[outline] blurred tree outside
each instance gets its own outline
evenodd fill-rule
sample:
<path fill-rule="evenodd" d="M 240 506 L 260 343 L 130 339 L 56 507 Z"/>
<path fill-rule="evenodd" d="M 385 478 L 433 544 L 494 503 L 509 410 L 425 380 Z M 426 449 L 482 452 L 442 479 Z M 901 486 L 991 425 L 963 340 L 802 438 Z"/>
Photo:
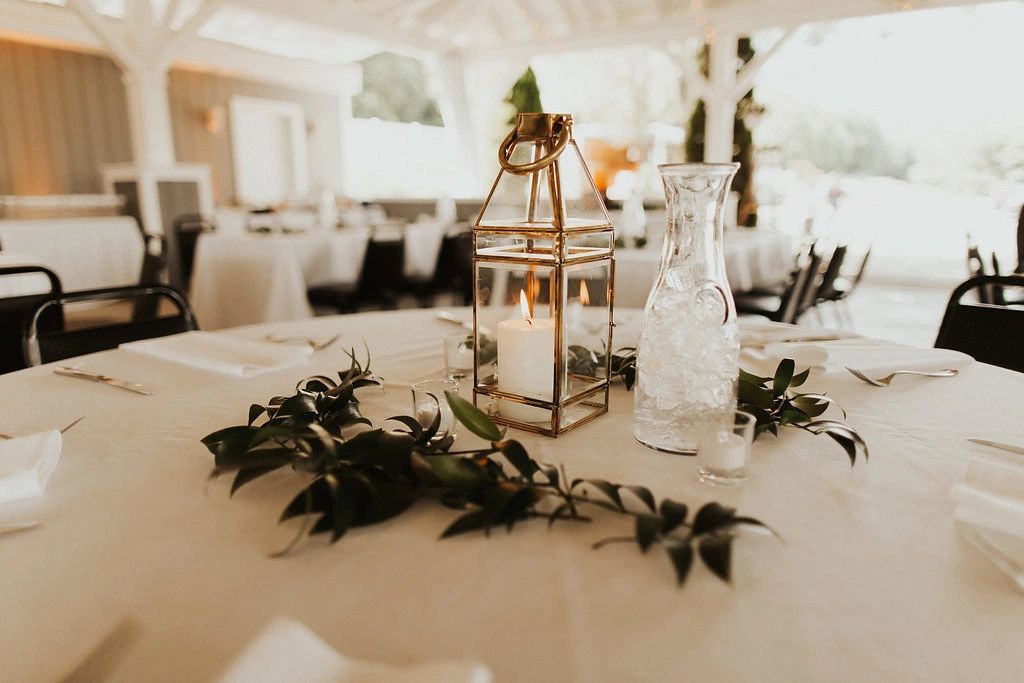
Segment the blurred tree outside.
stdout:
<path fill-rule="evenodd" d="M 442 126 L 443 122 L 437 103 L 429 94 L 426 85 L 428 77 L 422 61 L 390 52 L 381 52 L 363 59 L 360 63 L 363 67 L 363 90 L 352 98 L 353 116 L 357 118 L 378 118 L 382 120 L 406 123 L 416 122 L 427 125 Z"/>
<path fill-rule="evenodd" d="M 513 126 L 517 121 L 518 113 L 538 113 L 543 112 L 539 89 L 534 72 L 530 66 L 526 70 L 513 86 L 504 100 L 504 102 L 512 106 L 513 111 L 507 123 Z"/>

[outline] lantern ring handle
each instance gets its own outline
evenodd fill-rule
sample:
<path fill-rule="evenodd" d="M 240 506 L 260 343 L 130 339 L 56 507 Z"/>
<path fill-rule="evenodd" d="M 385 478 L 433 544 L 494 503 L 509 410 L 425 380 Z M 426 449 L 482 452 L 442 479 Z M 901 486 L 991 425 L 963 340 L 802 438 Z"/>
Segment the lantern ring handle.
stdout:
<path fill-rule="evenodd" d="M 551 151 L 539 159 L 525 164 L 513 164 L 509 158 L 517 140 L 517 130 L 513 129 L 506 137 L 499 147 L 498 158 L 503 169 L 515 175 L 525 175 L 537 171 L 546 167 L 556 160 L 568 143 L 570 138 L 570 127 L 564 124 Z"/>

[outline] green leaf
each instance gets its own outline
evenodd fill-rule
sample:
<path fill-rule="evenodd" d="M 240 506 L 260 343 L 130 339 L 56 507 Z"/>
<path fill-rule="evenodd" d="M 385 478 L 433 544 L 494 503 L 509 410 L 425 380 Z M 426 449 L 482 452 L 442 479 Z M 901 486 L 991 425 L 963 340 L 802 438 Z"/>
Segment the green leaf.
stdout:
<path fill-rule="evenodd" d="M 705 565 L 717 576 L 725 582 L 730 582 L 731 576 L 731 548 L 733 539 L 731 535 L 708 536 L 701 539 L 698 546 L 698 552 Z"/>
<path fill-rule="evenodd" d="M 650 490 L 643 486 L 631 485 L 624 485 L 623 488 L 629 491 L 647 507 L 652 513 L 656 512 L 656 502 L 654 497 Z"/>
<path fill-rule="evenodd" d="M 460 397 L 457 393 L 450 391 L 445 391 L 446 397 L 455 417 L 473 433 L 481 438 L 491 442 L 501 441 L 502 435 L 498 428 L 485 413 L 471 403 Z"/>
<path fill-rule="evenodd" d="M 820 412 L 824 412 L 829 406 L 834 405 L 840 410 L 845 420 L 847 416 L 846 412 L 836 401 L 826 394 L 814 393 L 798 394 L 794 399 L 794 404 L 798 401 L 805 403 L 813 401 L 816 405 L 820 405 L 824 406 Z"/>
<path fill-rule="evenodd" d="M 663 499 L 659 507 L 659 513 L 662 520 L 662 533 L 666 534 L 670 533 L 685 522 L 688 512 L 688 507 L 684 504 L 673 501 L 669 499 Z"/>
<path fill-rule="evenodd" d="M 513 440 L 504 440 L 493 444 L 522 476 L 528 480 L 533 481 L 534 474 L 540 469 L 537 463 L 530 458 L 525 448 L 520 442 Z"/>
<path fill-rule="evenodd" d="M 422 434 L 423 430 L 422 427 L 416 419 L 410 416 L 399 415 L 387 418 L 387 421 L 394 421 L 399 422 L 409 428 L 414 437 L 418 438 Z"/>
<path fill-rule="evenodd" d="M 790 358 L 784 358 L 779 364 L 776 370 L 773 380 L 773 394 L 777 397 L 783 395 L 789 387 L 792 380 L 795 368 L 795 361 Z"/>
<path fill-rule="evenodd" d="M 694 536 L 714 532 L 724 527 L 731 525 L 735 517 L 735 509 L 724 506 L 716 502 L 710 502 L 699 509 L 695 516 L 692 528 L 692 532 Z"/>
<path fill-rule="evenodd" d="M 557 520 L 567 518 L 565 513 L 569 511 L 570 507 L 567 503 L 563 503 L 556 508 L 548 519 L 548 528 L 551 528 Z"/>
<path fill-rule="evenodd" d="M 740 368 L 739 373 L 739 380 L 757 386 L 763 386 L 768 382 L 770 378 L 763 377 L 755 375 Z"/>
<path fill-rule="evenodd" d="M 480 511 L 472 511 L 459 517 L 444 530 L 441 535 L 442 539 L 451 537 L 460 534 L 483 529 L 488 525 L 488 521 L 485 515 Z"/>
<path fill-rule="evenodd" d="M 741 403 L 747 403 L 758 408 L 766 410 L 771 410 L 773 406 L 773 393 L 769 390 L 748 382 L 740 381 L 738 384 L 738 395 Z"/>
<path fill-rule="evenodd" d="M 250 482 L 281 467 L 287 463 L 283 462 L 281 463 L 264 465 L 239 469 L 232 483 L 229 495 L 232 495 L 245 484 Z"/>
<path fill-rule="evenodd" d="M 266 408 L 258 404 L 252 404 L 249 409 L 248 422 L 247 424 L 251 426 L 260 416 L 266 412 Z"/>
<path fill-rule="evenodd" d="M 692 565 L 694 555 L 692 545 L 688 542 L 685 542 L 666 546 L 666 550 L 673 565 L 676 574 L 677 584 L 679 587 L 685 582 Z"/>
<path fill-rule="evenodd" d="M 580 481 L 589 485 L 600 491 L 603 494 L 621 511 L 625 510 L 623 502 L 619 493 L 619 486 L 602 479 L 585 479 L 574 482 L 572 488 L 575 488 L 575 484 Z"/>
<path fill-rule="evenodd" d="M 495 480 L 479 465 L 470 459 L 454 455 L 435 455 L 427 457 L 427 461 L 430 465 L 433 473 L 443 485 L 457 487 L 474 487 L 489 484 L 493 484 Z"/>
<path fill-rule="evenodd" d="M 789 385 L 791 389 L 801 386 L 805 383 L 808 378 L 810 374 L 810 368 L 808 368 L 798 374 L 794 375 Z"/>
<path fill-rule="evenodd" d="M 635 531 L 637 542 L 642 552 L 646 553 L 649 548 L 657 538 L 662 528 L 662 521 L 660 517 L 647 515 L 640 515 L 635 518 Z"/>

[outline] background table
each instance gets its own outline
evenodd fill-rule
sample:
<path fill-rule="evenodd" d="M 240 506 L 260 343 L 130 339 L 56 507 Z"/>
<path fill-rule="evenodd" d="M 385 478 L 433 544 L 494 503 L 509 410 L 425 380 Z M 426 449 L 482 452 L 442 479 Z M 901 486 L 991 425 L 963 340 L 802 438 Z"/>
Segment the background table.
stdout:
<path fill-rule="evenodd" d="M 210 330 L 258 322 L 272 322 L 308 318 L 314 315 L 306 295 L 309 286 L 331 282 L 354 283 L 359 278 L 370 232 L 365 230 L 354 229 L 333 232 L 315 231 L 299 234 L 202 233 L 197 243 L 190 297 L 201 328 Z"/>
<path fill-rule="evenodd" d="M 758 287 L 769 287 L 777 285 L 788 276 L 794 265 L 794 251 L 791 237 L 778 232 L 743 229 L 734 229 L 726 232 L 724 246 L 727 276 L 733 292 L 749 291 Z M 660 265 L 662 242 L 658 239 L 650 242 L 643 249 L 621 248 L 616 250 L 616 276 L 615 301 L 617 306 L 643 307 L 657 276 Z"/>
<path fill-rule="evenodd" d="M 33 263 L 44 265 L 58 275 L 65 291 L 138 284 L 145 246 L 137 223 L 133 218 L 126 216 L 109 217 L 69 218 L 29 220 L 0 220 L 0 245 L 4 250 L 30 256 Z"/>
<path fill-rule="evenodd" d="M 65 436 L 64 453 L 43 500 L 4 514 L 45 519 L 41 528 L 0 538 L 0 649 L 4 678 L 19 681 L 55 681 L 126 613 L 139 621 L 143 632 L 115 677 L 122 681 L 210 680 L 277 614 L 296 617 L 350 656 L 400 664 L 448 656 L 481 660 L 493 668 L 499 681 L 766 680 L 847 680 L 1019 681 L 1024 670 L 1024 603 L 1008 579 L 955 533 L 946 494 L 980 448 L 963 442 L 969 436 L 1020 440 L 1024 376 L 977 363 L 948 380 L 907 380 L 882 391 L 847 377 L 811 377 L 806 390 L 826 390 L 841 402 L 871 447 L 871 459 L 851 469 L 845 454 L 829 439 L 791 430 L 755 443 L 751 479 L 742 489 L 711 489 L 696 482 L 693 459 L 664 455 L 638 446 L 631 436 L 631 396 L 619 385 L 611 391 L 611 414 L 555 440 L 516 433 L 536 459 L 565 465 L 570 475 L 637 483 L 694 506 L 716 498 L 772 525 L 786 541 L 748 535 L 735 544 L 734 585 L 722 584 L 696 563 L 685 587 L 676 589 L 672 568 L 660 549 L 645 556 L 625 544 L 592 551 L 590 542 L 626 531 L 626 520 L 599 514 L 592 525 L 525 523 L 512 532 L 437 540 L 453 513 L 426 501 L 394 521 L 350 532 L 332 548 L 321 538 L 305 542 L 284 559 L 266 557 L 289 541 L 293 528 L 276 526 L 277 516 L 301 484 L 286 475 L 265 477 L 228 498 L 229 479 L 208 483 L 212 459 L 198 440 L 214 429 L 244 422 L 249 403 L 292 391 L 298 378 L 348 367 L 341 348 L 369 342 L 378 372 L 398 384 L 441 367 L 441 337 L 453 329 L 428 310 L 353 315 L 234 330 L 229 333 L 259 339 L 270 331 L 343 338 L 303 366 L 248 380 L 234 380 L 120 351 L 87 356 L 84 367 L 153 386 L 157 395 L 146 397 L 55 375 L 45 366 L 0 377 L 2 431 L 20 434 L 87 418 Z M 410 410 L 407 388 L 361 394 L 363 411 L 375 420 Z"/>

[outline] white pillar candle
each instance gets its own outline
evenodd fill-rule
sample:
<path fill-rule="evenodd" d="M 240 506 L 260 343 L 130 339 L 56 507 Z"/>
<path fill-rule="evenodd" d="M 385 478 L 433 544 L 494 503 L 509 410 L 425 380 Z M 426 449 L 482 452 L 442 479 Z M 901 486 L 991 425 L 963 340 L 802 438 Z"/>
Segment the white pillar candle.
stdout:
<path fill-rule="evenodd" d="M 741 435 L 729 432 L 719 432 L 707 435 L 701 440 L 698 448 L 697 457 L 700 463 L 711 470 L 726 471 L 738 470 L 746 467 L 748 459 L 748 444 Z"/>
<path fill-rule="evenodd" d="M 500 321 L 497 326 L 497 363 L 498 387 L 500 391 L 551 402 L 554 382 L 554 348 L 555 328 L 553 319 L 524 319 Z M 500 400 L 499 414 L 508 419 L 524 422 L 547 422 L 550 418 L 550 412 L 544 409 L 516 403 L 506 400 Z"/>

